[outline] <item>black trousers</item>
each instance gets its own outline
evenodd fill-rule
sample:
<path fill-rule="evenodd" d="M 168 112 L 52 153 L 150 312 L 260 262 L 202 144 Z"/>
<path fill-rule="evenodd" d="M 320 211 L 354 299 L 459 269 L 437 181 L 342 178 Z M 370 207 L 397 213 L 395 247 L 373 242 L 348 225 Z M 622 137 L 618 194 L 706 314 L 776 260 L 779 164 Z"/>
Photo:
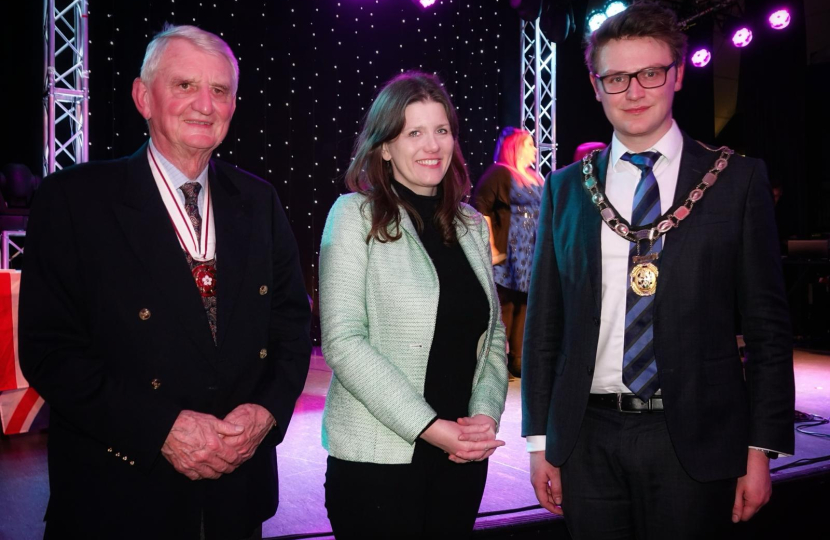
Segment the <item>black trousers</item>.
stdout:
<path fill-rule="evenodd" d="M 561 468 L 563 491 L 563 507 L 566 523 L 574 540 L 636 539 L 641 540 L 717 539 L 727 536 L 732 529 L 731 515 L 737 479 L 703 483 L 690 478 L 678 461 L 670 440 L 663 412 L 633 414 L 588 406 L 575 450 Z"/>
<path fill-rule="evenodd" d="M 471 535 L 483 493 L 487 474 L 488 461 L 457 464 L 449 461 L 448 456 L 439 449 L 419 440 L 411 464 L 390 465 L 347 461 L 328 457 L 325 487 L 325 502 L 334 535 L 338 540 L 361 539 L 463 539 Z"/>

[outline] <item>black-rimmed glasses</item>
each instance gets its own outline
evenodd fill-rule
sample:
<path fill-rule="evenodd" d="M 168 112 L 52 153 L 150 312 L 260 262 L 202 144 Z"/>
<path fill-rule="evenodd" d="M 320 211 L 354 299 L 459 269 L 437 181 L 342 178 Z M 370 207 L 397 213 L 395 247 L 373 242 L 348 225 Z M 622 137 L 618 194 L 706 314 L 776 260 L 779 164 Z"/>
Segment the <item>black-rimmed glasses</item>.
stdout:
<path fill-rule="evenodd" d="M 633 73 L 618 73 L 602 76 L 595 74 L 593 75 L 599 82 L 604 92 L 608 94 L 618 94 L 627 91 L 630 85 L 632 77 L 636 77 L 641 87 L 645 89 L 657 88 L 665 85 L 667 78 L 667 72 L 676 65 L 676 61 L 664 67 L 649 67 Z"/>

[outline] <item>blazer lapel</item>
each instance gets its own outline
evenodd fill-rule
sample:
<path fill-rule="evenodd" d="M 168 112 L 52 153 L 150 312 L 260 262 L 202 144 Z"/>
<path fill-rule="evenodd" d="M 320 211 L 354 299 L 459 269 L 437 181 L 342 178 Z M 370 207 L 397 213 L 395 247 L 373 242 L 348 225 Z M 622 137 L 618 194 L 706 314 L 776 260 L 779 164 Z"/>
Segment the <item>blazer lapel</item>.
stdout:
<path fill-rule="evenodd" d="M 601 229 L 604 225 L 597 209 L 582 186 L 582 176 L 581 168 L 577 172 L 579 185 L 576 189 L 581 201 L 581 228 L 583 236 L 583 244 L 587 258 L 588 274 L 592 289 L 597 314 L 601 312 L 602 289 L 601 242 Z M 595 163 L 597 181 L 604 187 L 610 152 L 610 146 L 600 152 Z"/>
<path fill-rule="evenodd" d="M 203 305 L 182 249 L 178 241 L 171 221 L 154 181 L 147 157 L 147 143 L 128 160 L 128 179 L 113 182 L 113 204 L 116 217 L 121 226 L 128 245 L 134 252 L 147 274 L 170 309 L 179 315 L 175 318 L 182 326 L 185 334 L 190 337 L 208 359 L 215 359 L 216 353 Z"/>
<path fill-rule="evenodd" d="M 700 146 L 696 141 L 683 133 L 683 146 L 673 206 L 679 204 L 684 201 L 689 193 L 702 179 L 714 162 L 716 155 Z M 682 260 L 683 244 L 691 228 L 686 223 L 681 222 L 678 227 L 671 229 L 666 235 L 665 247 L 663 248 L 659 265 L 659 283 L 655 297 L 655 304 L 659 303 L 665 290 L 673 284 L 673 277 L 678 274 L 672 271 Z"/>
<path fill-rule="evenodd" d="M 250 248 L 251 217 L 246 211 L 241 192 L 228 175 L 211 161 L 209 176 L 213 206 L 216 220 L 215 224 L 217 247 L 217 346 L 221 348 L 227 333 L 232 314 L 237 303 L 241 285 L 247 266 Z"/>

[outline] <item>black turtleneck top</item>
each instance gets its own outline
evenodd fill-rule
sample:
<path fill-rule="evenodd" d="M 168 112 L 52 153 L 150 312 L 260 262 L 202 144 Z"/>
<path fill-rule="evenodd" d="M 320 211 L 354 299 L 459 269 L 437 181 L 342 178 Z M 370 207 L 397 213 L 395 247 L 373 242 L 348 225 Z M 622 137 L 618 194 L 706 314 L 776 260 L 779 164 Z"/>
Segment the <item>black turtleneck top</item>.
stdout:
<path fill-rule="evenodd" d="M 440 289 L 435 331 L 429 354 L 424 391 L 424 398 L 436 412 L 438 418 L 454 421 L 469 414 L 468 407 L 471 396 L 478 340 L 487 328 L 490 316 L 488 299 L 460 244 L 445 245 L 439 231 L 434 222 L 435 211 L 442 195 L 431 196 L 418 195 L 398 182 L 391 180 L 396 191 L 420 216 L 424 224 L 423 231 L 419 232 L 420 239 L 436 270 Z M 466 231 L 459 234 L 475 234 L 472 230 Z"/>

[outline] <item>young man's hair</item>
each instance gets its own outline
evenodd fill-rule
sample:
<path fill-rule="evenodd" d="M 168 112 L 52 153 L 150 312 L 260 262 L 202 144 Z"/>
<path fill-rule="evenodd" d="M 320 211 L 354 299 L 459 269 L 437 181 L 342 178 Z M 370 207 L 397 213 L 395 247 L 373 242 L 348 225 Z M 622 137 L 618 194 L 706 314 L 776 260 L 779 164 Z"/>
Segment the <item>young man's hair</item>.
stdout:
<path fill-rule="evenodd" d="M 585 61 L 590 73 L 596 73 L 596 66 L 600 51 L 609 41 L 633 38 L 651 38 L 664 43 L 668 46 L 674 62 L 679 66 L 684 64 L 687 47 L 687 36 L 679 29 L 676 14 L 670 9 L 654 1 L 641 1 L 635 3 L 622 12 L 609 18 L 594 32 L 586 38 Z"/>

